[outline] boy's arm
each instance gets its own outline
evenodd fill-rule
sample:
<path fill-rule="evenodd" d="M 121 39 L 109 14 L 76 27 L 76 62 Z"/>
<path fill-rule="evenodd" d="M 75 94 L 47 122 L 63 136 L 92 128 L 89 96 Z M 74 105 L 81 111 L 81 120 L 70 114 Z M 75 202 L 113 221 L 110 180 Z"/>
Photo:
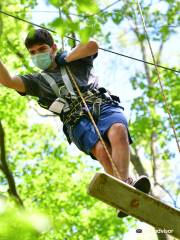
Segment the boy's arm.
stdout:
<path fill-rule="evenodd" d="M 25 93 L 25 86 L 22 79 L 20 77 L 16 76 L 12 78 L 9 73 L 8 71 L 2 62 L 0 60 L 0 84 L 1 84 L 9 88 L 11 88 L 17 90 L 18 92 Z"/>
<path fill-rule="evenodd" d="M 74 61 L 79 59 L 94 55 L 95 54 L 98 52 L 98 48 L 99 48 L 98 44 L 95 40 L 91 40 L 86 44 L 80 44 L 75 47 L 65 58 L 65 61 L 68 62 Z"/>
<path fill-rule="evenodd" d="M 57 53 L 55 60 L 57 64 L 58 65 L 62 66 L 65 65 L 70 62 L 81 59 L 86 58 L 86 57 L 95 55 L 98 51 L 99 46 L 95 40 L 91 40 L 86 44 L 81 44 L 81 43 L 74 48 L 71 52 L 67 54 L 67 52 L 61 52 Z"/>

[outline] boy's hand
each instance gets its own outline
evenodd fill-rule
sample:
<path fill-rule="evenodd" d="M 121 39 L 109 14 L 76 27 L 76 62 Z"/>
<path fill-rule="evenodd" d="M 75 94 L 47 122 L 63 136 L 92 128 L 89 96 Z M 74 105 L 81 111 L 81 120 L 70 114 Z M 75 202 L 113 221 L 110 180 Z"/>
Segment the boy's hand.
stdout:
<path fill-rule="evenodd" d="M 25 86 L 23 81 L 20 77 L 16 76 L 12 78 L 9 73 L 4 64 L 0 61 L 0 84 L 1 84 L 9 88 L 11 88 L 23 93 L 25 93 Z"/>
<path fill-rule="evenodd" d="M 67 51 L 62 51 L 64 52 L 61 51 L 59 52 L 57 52 L 57 54 L 55 58 L 55 61 L 58 66 L 65 66 L 67 63 L 65 59 L 67 55 Z"/>

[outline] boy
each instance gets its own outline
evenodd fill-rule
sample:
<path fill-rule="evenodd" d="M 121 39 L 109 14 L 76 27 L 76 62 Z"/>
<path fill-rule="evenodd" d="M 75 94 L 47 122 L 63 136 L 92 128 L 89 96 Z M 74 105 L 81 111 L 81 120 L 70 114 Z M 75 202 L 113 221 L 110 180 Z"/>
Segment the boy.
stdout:
<path fill-rule="evenodd" d="M 25 45 L 32 58 L 34 65 L 43 71 L 40 73 L 34 73 L 21 76 L 16 76 L 12 78 L 4 65 L 0 61 L 0 83 L 7 87 L 15 90 L 22 95 L 29 95 L 38 97 L 38 103 L 43 107 L 59 115 L 63 123 L 63 129 L 70 143 L 74 142 L 77 147 L 82 151 L 90 155 L 101 163 L 107 173 L 119 178 L 123 181 L 147 193 L 150 191 L 150 183 L 147 177 L 143 176 L 135 182 L 129 176 L 129 168 L 130 154 L 129 145 L 132 141 L 128 129 L 127 121 L 122 111 L 122 107 L 120 106 L 118 97 L 111 95 L 105 88 L 99 88 L 97 78 L 92 74 L 93 66 L 93 60 L 97 55 L 98 49 L 98 45 L 96 41 L 92 40 L 85 44 L 80 44 L 69 53 L 65 52 L 57 52 L 57 47 L 50 33 L 43 29 L 35 29 L 26 36 Z M 107 148 L 118 171 L 118 177 L 113 172 L 113 168 L 105 150 L 97 134 L 77 93 L 66 72 L 65 66 L 68 66 L 84 96 L 92 114 L 94 117 L 98 128 L 106 144 Z M 119 212 L 120 217 L 126 216 L 126 214 Z"/>

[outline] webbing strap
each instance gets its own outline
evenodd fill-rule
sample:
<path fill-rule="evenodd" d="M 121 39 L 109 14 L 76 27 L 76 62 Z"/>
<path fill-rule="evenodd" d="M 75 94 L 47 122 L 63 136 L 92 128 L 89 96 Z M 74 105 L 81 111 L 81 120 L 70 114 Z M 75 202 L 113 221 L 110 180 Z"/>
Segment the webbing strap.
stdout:
<path fill-rule="evenodd" d="M 60 68 L 60 69 L 63 81 L 68 91 L 71 96 L 76 96 L 75 92 L 74 91 L 73 87 L 70 80 L 65 68 L 63 67 Z M 48 74 L 44 72 L 41 73 L 42 75 L 49 84 L 53 90 L 56 95 L 56 96 L 60 97 L 59 88 L 53 77 L 52 77 Z"/>
<path fill-rule="evenodd" d="M 57 84 L 53 78 L 49 75 L 43 72 L 42 74 L 41 72 L 41 74 L 49 84 L 56 95 L 58 98 L 59 96 L 59 89 Z"/>
<path fill-rule="evenodd" d="M 75 95 L 73 96 L 77 95 L 75 93 L 69 77 L 65 68 L 63 67 L 60 68 L 60 69 L 63 81 L 67 89 L 70 94 L 71 95 Z"/>

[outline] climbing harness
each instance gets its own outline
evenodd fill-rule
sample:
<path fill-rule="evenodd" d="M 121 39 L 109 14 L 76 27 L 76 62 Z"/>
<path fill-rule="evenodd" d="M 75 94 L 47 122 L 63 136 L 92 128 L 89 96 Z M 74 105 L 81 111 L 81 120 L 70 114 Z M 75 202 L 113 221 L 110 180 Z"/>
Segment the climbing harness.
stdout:
<path fill-rule="evenodd" d="M 66 67 L 60 67 L 62 77 L 65 88 L 63 87 L 58 87 L 58 86 L 54 78 L 47 73 L 43 72 L 41 74 L 43 78 L 47 81 L 57 97 L 50 105 L 41 104 L 41 99 L 39 102 L 40 105 L 56 114 L 60 115 L 62 121 L 65 125 L 69 124 L 72 128 L 75 126 L 82 116 L 87 116 L 87 111 L 85 107 L 83 107 L 81 100 L 77 93 L 74 90 L 69 77 L 66 71 Z M 119 105 L 120 101 L 119 97 L 111 94 L 109 91 L 104 88 L 100 87 L 82 92 L 83 97 L 89 106 L 91 106 L 91 113 L 96 122 L 100 114 L 100 108 L 101 104 L 108 103 L 112 104 L 117 105 L 124 110 L 122 106 Z"/>

